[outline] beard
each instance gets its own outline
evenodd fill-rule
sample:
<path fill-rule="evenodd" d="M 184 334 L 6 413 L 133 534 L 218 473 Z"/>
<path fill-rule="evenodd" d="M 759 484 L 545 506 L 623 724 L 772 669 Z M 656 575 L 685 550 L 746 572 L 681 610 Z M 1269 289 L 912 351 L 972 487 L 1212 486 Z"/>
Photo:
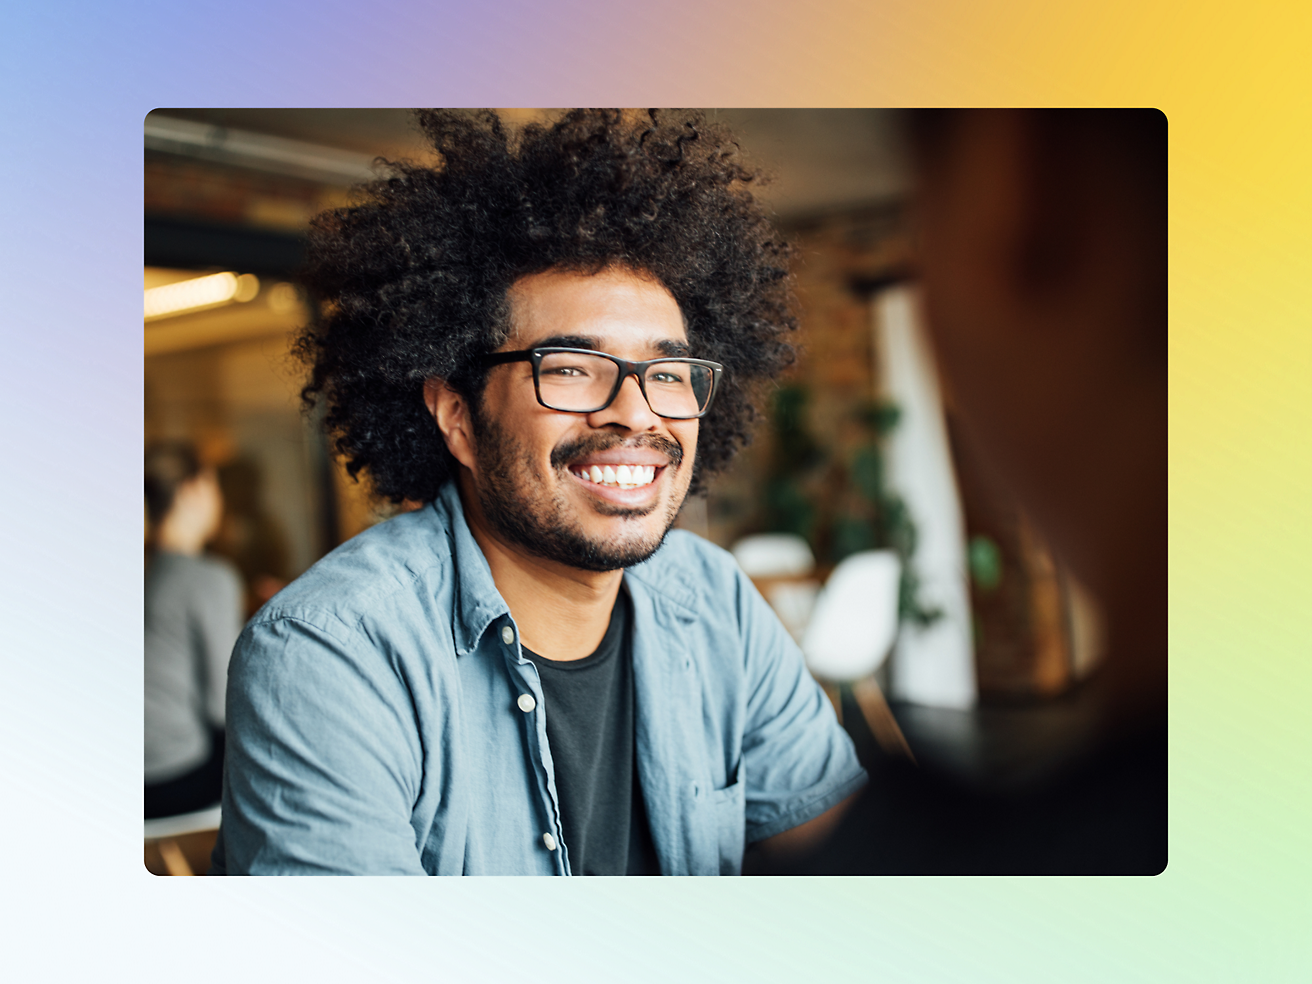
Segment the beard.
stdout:
<path fill-rule="evenodd" d="M 646 534 L 636 522 L 631 533 L 609 538 L 589 538 L 572 514 L 575 509 L 560 491 L 551 493 L 530 452 L 505 432 L 497 421 L 472 414 L 481 480 L 474 485 L 485 519 L 502 538 L 536 556 L 581 570 L 605 572 L 633 566 L 649 558 L 660 546 L 676 519 L 683 501 L 657 502 L 642 508 L 623 507 L 601 501 L 590 506 L 600 515 L 640 519 L 665 506 L 666 514 L 658 535 Z M 648 434 L 628 442 L 614 434 L 600 434 L 557 446 L 549 459 L 557 474 L 566 471 L 570 461 L 619 446 L 652 448 L 666 455 L 675 471 L 682 465 L 683 450 L 675 441 Z"/>

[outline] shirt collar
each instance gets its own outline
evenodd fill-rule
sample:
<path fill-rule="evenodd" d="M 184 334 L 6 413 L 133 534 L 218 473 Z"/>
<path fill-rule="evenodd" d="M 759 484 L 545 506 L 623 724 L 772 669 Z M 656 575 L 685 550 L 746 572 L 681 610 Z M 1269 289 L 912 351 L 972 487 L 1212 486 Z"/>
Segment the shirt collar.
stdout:
<path fill-rule="evenodd" d="M 455 596 L 453 616 L 453 633 L 457 656 L 463 656 L 474 650 L 491 624 L 510 613 L 495 584 L 487 560 L 468 526 L 455 480 L 443 484 L 432 506 L 449 528 L 455 579 Z"/>

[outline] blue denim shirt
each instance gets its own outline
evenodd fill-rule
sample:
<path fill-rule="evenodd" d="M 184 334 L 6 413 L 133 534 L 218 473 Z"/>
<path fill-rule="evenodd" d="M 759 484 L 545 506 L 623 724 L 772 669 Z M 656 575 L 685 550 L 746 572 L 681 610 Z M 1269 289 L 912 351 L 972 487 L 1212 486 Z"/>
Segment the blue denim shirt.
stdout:
<path fill-rule="evenodd" d="M 214 873 L 431 874 L 570 874 L 568 831 L 563 832 L 537 668 L 521 654 L 518 631 L 464 518 L 454 483 L 448 483 L 434 503 L 375 527 L 339 547 L 268 603 L 246 627 L 236 647 L 229 671 L 227 758 L 222 827 L 214 855 Z M 858 789 L 866 779 L 828 701 L 804 668 L 801 653 L 729 554 L 686 532 L 672 531 L 656 554 L 623 575 L 632 603 L 638 773 L 663 874 L 731 874 L 740 872 L 745 843 L 771 836 L 814 817 Z"/>

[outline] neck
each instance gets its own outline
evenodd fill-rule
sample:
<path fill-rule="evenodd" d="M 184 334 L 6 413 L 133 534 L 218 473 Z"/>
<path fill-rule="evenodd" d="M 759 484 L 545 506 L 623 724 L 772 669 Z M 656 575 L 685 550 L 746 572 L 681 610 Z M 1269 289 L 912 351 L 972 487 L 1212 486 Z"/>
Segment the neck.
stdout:
<path fill-rule="evenodd" d="M 578 569 L 532 554 L 500 537 L 488 524 L 466 475 L 461 473 L 458 488 L 468 526 L 488 562 L 495 585 L 508 606 L 520 633 L 520 643 L 535 653 L 550 660 L 567 661 L 579 660 L 594 652 L 606 632 L 622 581 L 623 570 L 596 572 Z"/>

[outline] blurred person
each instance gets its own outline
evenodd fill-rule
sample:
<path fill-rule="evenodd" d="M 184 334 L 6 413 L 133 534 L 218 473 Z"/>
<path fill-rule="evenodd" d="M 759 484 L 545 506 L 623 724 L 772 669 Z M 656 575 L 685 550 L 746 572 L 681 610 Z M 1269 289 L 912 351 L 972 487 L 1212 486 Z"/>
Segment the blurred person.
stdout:
<path fill-rule="evenodd" d="M 866 779 L 850 742 L 785 629 L 726 552 L 672 526 L 683 501 L 735 455 L 754 416 L 752 392 L 791 362 L 788 255 L 747 187 L 755 175 L 737 157 L 730 133 L 695 116 L 574 110 L 555 124 L 508 133 L 494 113 L 426 111 L 418 118 L 441 158 L 436 167 L 400 163 L 355 206 L 321 215 L 311 232 L 308 285 L 324 304 L 300 345 L 313 370 L 306 397 L 322 399 L 351 474 L 366 473 L 380 498 L 426 504 L 354 537 L 273 598 L 244 631 L 232 663 L 223 823 L 214 855 L 215 873 L 576 874 L 736 874 L 748 840 L 781 851 L 821 832 Z"/>
<path fill-rule="evenodd" d="M 896 763 L 881 771 L 822 851 L 787 871 L 806 873 L 1053 873 L 1156 874 L 1166 866 L 1166 280 L 1166 120 L 1158 111 L 953 111 L 912 113 L 908 121 L 917 169 L 916 219 L 924 309 L 940 367 L 966 436 L 1100 603 L 1107 634 L 1106 662 L 1088 686 L 1096 714 L 1090 737 L 1068 754 L 1050 756 L 1026 781 L 969 787 L 930 768 Z"/>
<path fill-rule="evenodd" d="M 220 800 L 224 751 L 224 702 L 228 661 L 242 624 L 241 583 L 236 571 L 225 561 L 202 554 L 206 543 L 218 529 L 224 507 L 214 469 L 202 466 L 191 444 L 173 442 L 154 445 L 145 454 L 145 495 L 148 526 L 148 550 L 145 576 L 144 665 L 145 697 L 145 815 L 147 819 L 190 812 L 214 805 Z"/>

